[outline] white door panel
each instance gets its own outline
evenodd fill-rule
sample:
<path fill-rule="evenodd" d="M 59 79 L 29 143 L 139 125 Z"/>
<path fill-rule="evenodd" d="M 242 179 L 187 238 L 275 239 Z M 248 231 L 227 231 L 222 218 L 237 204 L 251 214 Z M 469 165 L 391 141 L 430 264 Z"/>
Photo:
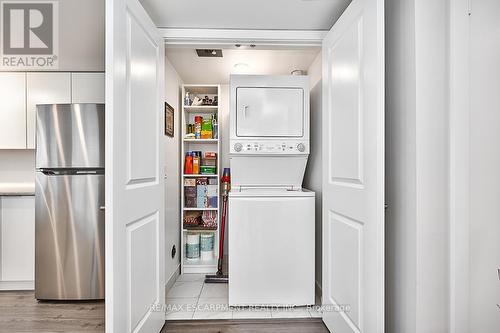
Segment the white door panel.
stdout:
<path fill-rule="evenodd" d="M 26 149 L 26 73 L 0 73 L 0 149 Z"/>
<path fill-rule="evenodd" d="M 72 103 L 105 103 L 105 73 L 72 73 L 71 76 Z"/>
<path fill-rule="evenodd" d="M 106 32 L 107 36 L 106 65 L 106 264 L 106 332 L 159 332 L 165 320 L 163 311 L 153 311 L 151 305 L 165 304 L 164 211 L 164 178 L 162 173 L 164 162 L 163 133 L 164 43 L 152 21 L 137 0 L 107 0 Z"/>
<path fill-rule="evenodd" d="M 236 94 L 237 111 L 236 120 L 237 137 L 299 137 L 303 135 L 303 117 L 304 93 L 302 89 L 290 88 L 278 88 L 264 87 L 260 88 L 250 87 L 238 87 Z"/>
<path fill-rule="evenodd" d="M 27 73 L 27 149 L 35 149 L 36 119 L 36 104 L 48 104 L 71 103 L 71 73 Z"/>
<path fill-rule="evenodd" d="M 325 38 L 323 44 L 323 207 L 323 277 L 322 282 L 323 304 L 341 306 L 342 311 L 327 309 L 323 314 L 323 320 L 330 330 L 337 333 L 350 332 L 383 332 L 384 328 L 384 136 L 384 83 L 383 0 L 353 0 Z"/>

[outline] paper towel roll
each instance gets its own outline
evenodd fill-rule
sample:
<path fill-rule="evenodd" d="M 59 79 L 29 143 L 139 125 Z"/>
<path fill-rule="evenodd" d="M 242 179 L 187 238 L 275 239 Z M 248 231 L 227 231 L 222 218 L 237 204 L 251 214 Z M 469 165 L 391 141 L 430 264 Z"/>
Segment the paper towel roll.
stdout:
<path fill-rule="evenodd" d="M 200 257 L 200 234 L 198 233 L 189 233 L 187 234 L 186 247 L 186 258 L 189 260 L 199 259 Z"/>
<path fill-rule="evenodd" d="M 200 242 L 201 256 L 201 260 L 205 261 L 212 260 L 214 257 L 214 234 L 212 233 L 202 233 L 200 237 L 201 238 Z"/>

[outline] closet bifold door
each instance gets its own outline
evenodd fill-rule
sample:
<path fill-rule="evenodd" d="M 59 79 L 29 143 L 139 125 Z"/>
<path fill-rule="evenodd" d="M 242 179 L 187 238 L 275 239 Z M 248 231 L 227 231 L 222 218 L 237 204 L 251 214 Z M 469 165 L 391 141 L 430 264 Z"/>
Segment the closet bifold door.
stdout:
<path fill-rule="evenodd" d="M 165 196 L 163 132 L 164 78 L 164 41 L 160 36 L 156 27 L 138 0 L 107 0 L 106 5 L 106 102 L 105 213 L 106 271 L 105 280 L 106 333 L 120 333 L 137 332 L 158 333 L 165 323 L 165 265 L 165 216 Z"/>
<path fill-rule="evenodd" d="M 338 333 L 353 332 L 384 332 L 384 4 L 383 0 L 353 0 L 323 40 L 323 181 L 323 214 L 322 218 L 323 248 L 322 286 L 323 320 L 330 331 Z"/>

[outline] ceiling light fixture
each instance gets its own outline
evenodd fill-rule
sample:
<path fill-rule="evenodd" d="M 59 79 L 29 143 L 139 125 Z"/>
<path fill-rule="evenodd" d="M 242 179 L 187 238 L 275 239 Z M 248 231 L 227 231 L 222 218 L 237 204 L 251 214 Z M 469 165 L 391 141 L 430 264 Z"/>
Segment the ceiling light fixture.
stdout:
<path fill-rule="evenodd" d="M 255 48 L 256 46 L 256 44 L 246 44 L 246 45 L 238 43 L 239 44 L 235 44 L 233 45 L 237 48 L 245 49 L 250 48 Z"/>

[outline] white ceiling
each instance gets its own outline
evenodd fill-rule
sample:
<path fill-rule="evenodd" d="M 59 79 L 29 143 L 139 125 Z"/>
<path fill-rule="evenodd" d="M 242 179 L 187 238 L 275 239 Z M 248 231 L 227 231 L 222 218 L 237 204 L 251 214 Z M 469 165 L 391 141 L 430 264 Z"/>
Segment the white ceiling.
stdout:
<path fill-rule="evenodd" d="M 229 74 L 255 74 L 284 75 L 289 74 L 294 70 L 298 69 L 307 70 L 320 51 L 319 48 L 300 49 L 290 50 L 256 50 L 248 49 L 244 50 L 236 49 L 223 49 L 223 58 L 198 57 L 194 48 L 177 48 L 167 47 L 166 56 L 185 83 L 221 84 L 225 84 L 229 83 Z M 234 65 L 240 63 L 248 64 L 248 68 L 244 70 L 235 69 Z"/>
<path fill-rule="evenodd" d="M 179 28 L 203 28 L 226 29 L 271 29 L 294 30 L 329 30 L 347 6 L 351 0 L 214 0 L 210 1 L 204 0 L 140 0 L 144 7 L 158 27 Z"/>

